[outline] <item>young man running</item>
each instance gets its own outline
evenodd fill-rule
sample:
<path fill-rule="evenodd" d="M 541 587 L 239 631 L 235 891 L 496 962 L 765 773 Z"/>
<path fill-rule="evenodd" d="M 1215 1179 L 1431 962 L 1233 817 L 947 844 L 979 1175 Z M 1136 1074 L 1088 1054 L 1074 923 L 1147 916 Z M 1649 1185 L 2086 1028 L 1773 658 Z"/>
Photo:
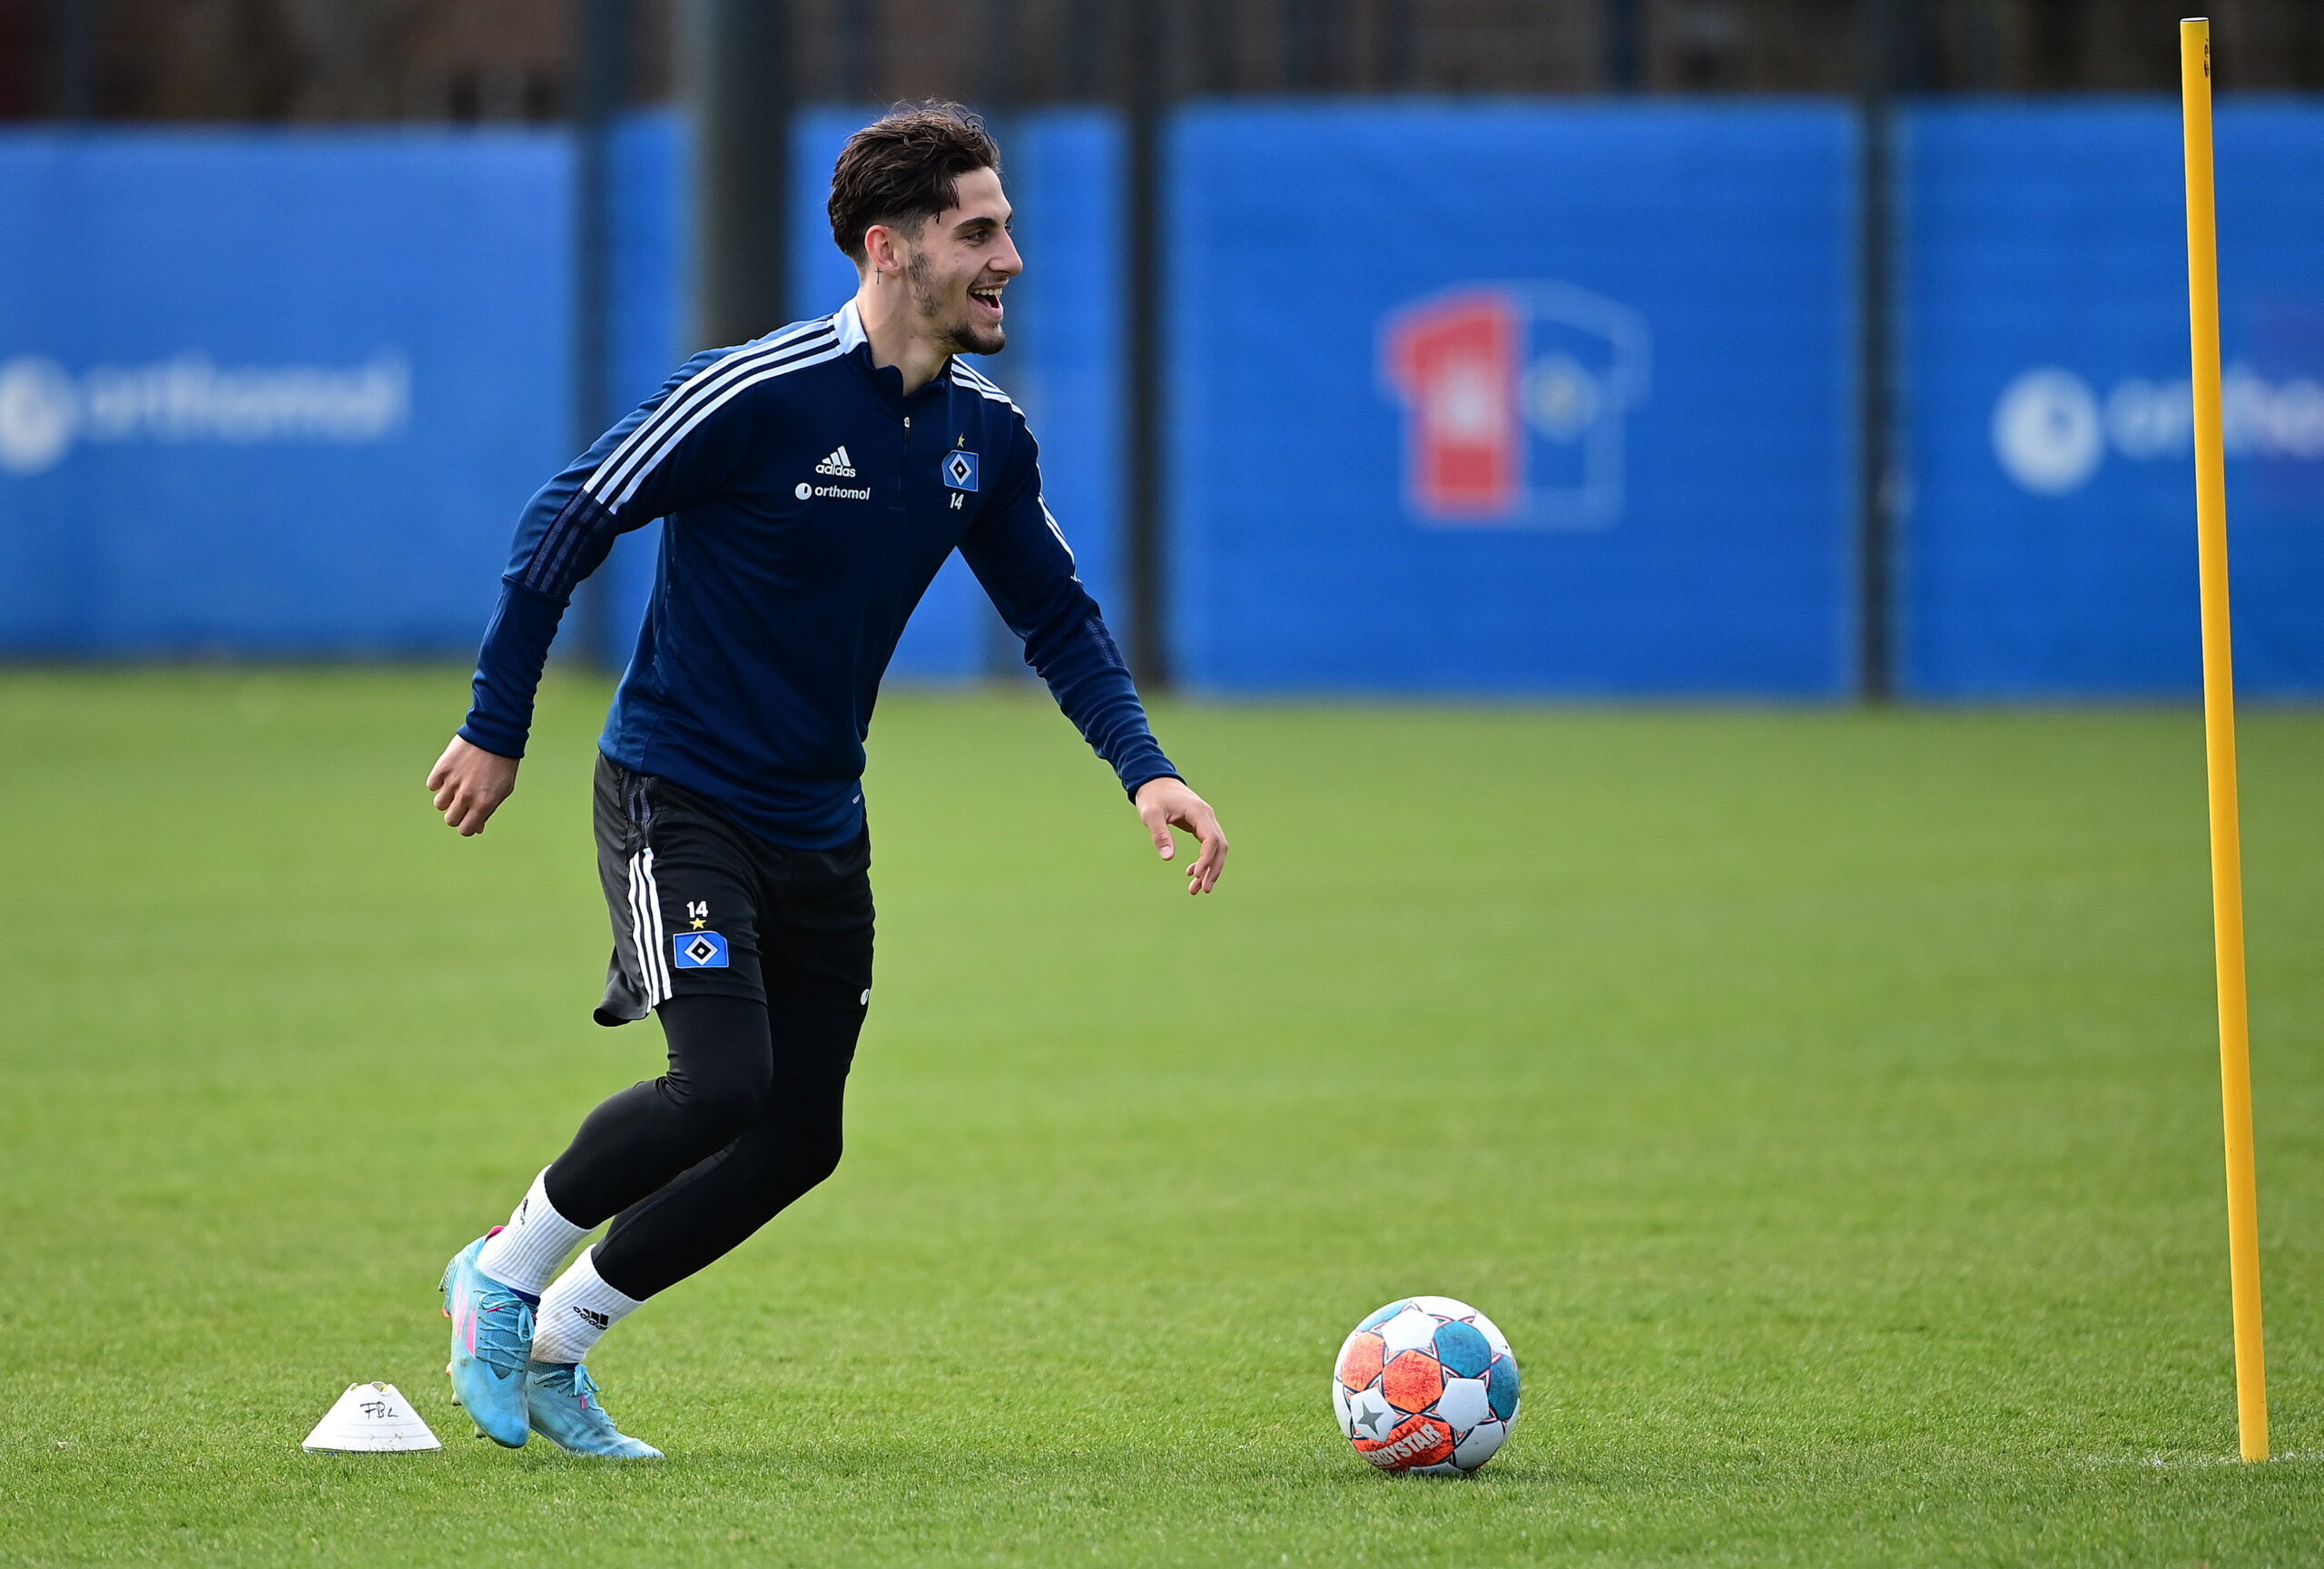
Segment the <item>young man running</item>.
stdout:
<path fill-rule="evenodd" d="M 1213 810 L 1182 782 L 1153 737 L 1129 676 L 1042 498 L 1035 441 L 1008 395 L 955 356 L 1002 349 L 1003 288 L 1020 272 L 994 144 L 976 117 L 951 104 L 896 111 L 852 137 L 836 164 L 829 206 L 834 238 L 860 270 L 856 297 L 833 315 L 792 325 L 744 347 L 700 354 L 537 495 L 527 510 L 478 660 L 472 711 L 427 781 L 449 826 L 474 835 L 513 790 L 544 659 L 569 597 L 622 532 L 666 518 L 650 608 L 602 736 L 594 792 L 597 856 L 615 941 L 597 1021 L 613 1026 L 657 1014 L 668 1046 L 668 1071 L 599 1104 L 507 1219 L 454 1257 L 443 1277 L 455 1393 L 485 1436 L 513 1448 L 537 1430 L 573 1453 L 654 1459 L 660 1452 L 619 1432 L 598 1401 L 583 1358 L 613 1323 L 736 1246 L 833 1170 L 841 1156 L 843 1088 L 871 995 L 874 920 L 861 776 L 876 688 L 911 612 L 951 550 L 960 550 L 1067 715 L 1117 774 L 1165 861 L 1177 826 L 1200 841 L 1187 891 L 1213 888 L 1228 849 Z M 606 1238 L 561 1270 L 577 1243 L 609 1219 Z"/>

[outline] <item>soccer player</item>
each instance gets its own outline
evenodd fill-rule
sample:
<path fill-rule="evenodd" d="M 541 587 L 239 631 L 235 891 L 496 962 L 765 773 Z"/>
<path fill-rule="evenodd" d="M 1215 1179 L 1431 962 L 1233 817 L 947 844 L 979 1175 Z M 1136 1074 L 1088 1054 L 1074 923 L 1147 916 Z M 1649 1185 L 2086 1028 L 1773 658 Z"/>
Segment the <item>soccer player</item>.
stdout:
<path fill-rule="evenodd" d="M 1035 442 L 1008 394 L 957 356 L 1003 348 L 1003 290 L 1021 271 L 994 142 L 967 110 L 938 103 L 897 110 L 852 137 L 837 162 L 828 208 L 835 241 L 858 266 L 860 288 L 844 308 L 740 347 L 699 354 L 528 504 L 478 662 L 472 710 L 427 780 L 436 806 L 462 835 L 478 834 L 514 787 L 546 654 L 571 594 L 623 531 L 666 518 L 650 607 L 599 744 L 594 809 L 597 860 L 615 938 L 597 1022 L 614 1026 L 656 1014 L 667 1046 L 667 1071 L 605 1100 L 519 1200 L 508 1220 L 456 1254 L 442 1277 L 455 1393 L 484 1435 L 513 1448 L 536 1430 L 573 1453 L 658 1459 L 606 1416 L 584 1360 L 602 1334 L 645 1301 L 728 1252 L 832 1171 L 841 1157 L 843 1090 L 872 990 L 873 908 L 861 772 L 877 686 L 911 611 L 949 554 L 960 549 L 1063 710 L 1118 775 L 1164 861 L 1174 857 L 1173 827 L 1198 840 L 1187 892 L 1212 890 L 1229 848 L 1213 810 L 1183 782 L 1153 737 L 1129 675 L 1043 498 Z M 576 1246 L 609 1219 L 606 1236 L 566 1267 Z"/>

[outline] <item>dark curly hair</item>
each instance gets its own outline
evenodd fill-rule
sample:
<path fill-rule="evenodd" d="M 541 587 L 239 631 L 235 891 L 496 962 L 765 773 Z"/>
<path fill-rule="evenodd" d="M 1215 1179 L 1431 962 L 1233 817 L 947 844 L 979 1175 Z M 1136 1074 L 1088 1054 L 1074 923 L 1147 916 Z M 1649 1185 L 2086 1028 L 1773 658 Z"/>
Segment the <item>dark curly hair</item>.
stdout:
<path fill-rule="evenodd" d="M 863 235 L 873 223 L 890 225 L 915 237 L 927 221 L 957 203 L 957 178 L 979 168 L 1000 169 L 1000 150 L 980 116 L 960 104 L 940 100 L 899 105 L 849 138 L 834 167 L 828 209 L 834 241 L 860 267 L 866 261 Z"/>

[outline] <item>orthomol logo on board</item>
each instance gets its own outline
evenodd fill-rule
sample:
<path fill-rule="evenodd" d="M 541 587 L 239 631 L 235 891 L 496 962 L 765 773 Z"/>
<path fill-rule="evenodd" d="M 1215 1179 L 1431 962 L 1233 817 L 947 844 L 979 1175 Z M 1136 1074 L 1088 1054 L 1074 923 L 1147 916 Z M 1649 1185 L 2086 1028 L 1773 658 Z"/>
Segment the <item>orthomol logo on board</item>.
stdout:
<path fill-rule="evenodd" d="M 2129 377 L 2103 388 L 2071 370 L 2037 366 L 2017 375 L 2002 389 L 1990 417 L 1992 443 L 1997 463 L 2019 487 L 2041 496 L 2062 497 L 2082 489 L 2111 459 L 2136 463 L 2185 458 L 2191 453 L 2192 402 L 2190 381 Z M 2303 376 L 2272 379 L 2240 365 L 2227 368 L 2221 380 L 2224 445 L 2230 457 L 2255 458 L 2315 467 L 2313 479 L 2324 480 L 2324 381 Z"/>
<path fill-rule="evenodd" d="M 1382 323 L 1381 364 L 1386 385 L 1405 409 L 1405 492 L 1408 508 L 1420 521 L 1439 527 L 1601 527 L 1615 521 L 1624 506 L 1624 417 L 1647 399 L 1651 347 L 1645 319 L 1630 307 L 1557 281 L 1463 285 L 1399 307 Z"/>
<path fill-rule="evenodd" d="M 410 373 L 403 355 L 385 350 L 354 366 L 261 365 L 220 367 L 203 354 L 191 353 L 144 365 L 100 365 L 76 372 L 44 356 L 21 356 L 0 362 L 0 471 L 28 477 L 63 463 L 78 443 L 366 443 L 393 439 L 408 425 L 410 410 Z"/>

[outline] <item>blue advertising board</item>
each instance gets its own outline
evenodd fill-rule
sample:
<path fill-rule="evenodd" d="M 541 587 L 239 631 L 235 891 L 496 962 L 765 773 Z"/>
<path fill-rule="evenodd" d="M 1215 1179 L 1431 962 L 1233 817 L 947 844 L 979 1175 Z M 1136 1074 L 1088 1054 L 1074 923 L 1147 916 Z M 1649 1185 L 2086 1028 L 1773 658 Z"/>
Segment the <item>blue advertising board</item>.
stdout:
<path fill-rule="evenodd" d="M 1574 106 L 1372 104 L 1196 107 L 1176 124 L 1170 160 L 1172 630 L 1180 674 L 1203 687 L 1494 693 L 1833 695 L 1851 684 L 1852 122 L 1837 104 Z"/>
<path fill-rule="evenodd" d="M 1082 577 L 1121 636 L 1126 597 L 1114 591 L 1119 567 L 1117 480 L 1119 289 L 1118 189 L 1119 134 L 1115 116 L 1101 111 L 1054 110 L 1022 116 L 997 128 L 1027 272 L 1007 293 L 1009 345 L 1000 356 L 977 362 L 1021 405 L 1041 446 L 1046 495 L 1074 550 Z M 683 116 L 654 111 L 627 118 L 616 134 L 616 379 L 629 405 L 651 394 L 689 353 L 685 186 L 690 136 Z M 855 270 L 832 240 L 825 209 L 832 166 L 845 139 L 881 110 L 823 106 L 804 112 L 794 127 L 791 247 L 793 315 L 802 318 L 837 310 L 856 290 Z M 890 670 L 904 680 L 952 681 L 1021 668 L 1021 652 L 957 555 L 948 561 L 911 619 Z M 604 573 L 603 614 L 610 658 L 626 659 L 650 591 L 659 525 L 620 541 Z"/>
<path fill-rule="evenodd" d="M 1399 104 L 1196 105 L 1175 119 L 1167 202 L 1172 636 L 1185 676 L 1211 689 L 1613 695 L 1843 696 L 1854 685 L 1852 126 L 1840 104 Z M 474 646 L 523 501 L 571 452 L 571 150 L 556 133 L 26 133 L 0 143 L 0 655 L 466 653 Z M 1905 119 L 1901 386 L 1903 686 L 1940 698 L 2188 694 L 2198 676 L 2176 108 L 2154 101 L 1915 106 Z M 2248 692 L 2324 694 L 2324 107 L 2230 99 L 2218 113 L 2238 675 Z M 1090 585 L 1119 628 L 1120 129 L 1103 112 L 1047 111 L 1001 125 L 1029 275 L 1010 292 L 1011 348 L 990 364 L 1041 437 L 1048 491 Z M 647 396 L 690 351 L 686 133 L 678 116 L 632 116 L 615 135 L 614 380 L 625 403 Z M 832 310 L 854 283 L 822 215 L 831 160 L 868 110 L 806 113 L 794 141 L 796 311 Z M 906 633 L 897 676 L 958 680 L 1017 663 L 980 589 L 955 561 Z M 625 656 L 653 572 L 654 531 L 625 540 L 566 642 Z"/>
<path fill-rule="evenodd" d="M 15 654 L 375 654 L 473 648 L 492 602 L 517 508 L 565 455 L 569 431 L 569 151 L 563 137 L 547 133 L 25 133 L 0 138 L 0 650 Z"/>
<path fill-rule="evenodd" d="M 2181 130 L 2175 102 L 2137 103 L 1916 107 L 1905 122 L 1905 453 L 1912 481 L 1901 561 L 1905 689 L 1945 698 L 2190 695 L 2200 682 Z M 2227 99 L 2217 109 L 2216 130 L 2236 675 L 2245 691 L 2286 696 L 2324 694 L 2324 108 Z"/>

